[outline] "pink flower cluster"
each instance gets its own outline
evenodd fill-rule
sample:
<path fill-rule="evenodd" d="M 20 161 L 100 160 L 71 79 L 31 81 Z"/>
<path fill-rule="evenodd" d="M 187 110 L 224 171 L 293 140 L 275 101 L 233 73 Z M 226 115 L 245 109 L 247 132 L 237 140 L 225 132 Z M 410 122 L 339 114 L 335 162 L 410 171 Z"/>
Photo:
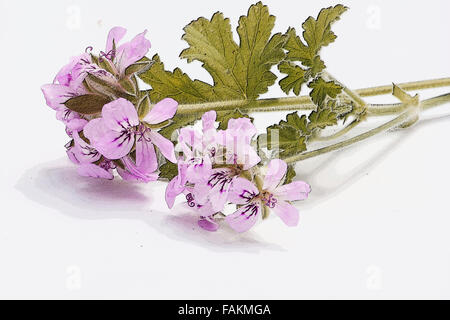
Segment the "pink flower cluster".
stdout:
<path fill-rule="evenodd" d="M 113 170 L 117 170 L 118 174 L 125 180 L 136 180 L 146 182 L 157 180 L 158 165 L 155 145 L 168 161 L 176 162 L 173 144 L 150 127 L 170 119 L 176 114 L 178 103 L 172 99 L 165 99 L 155 105 L 152 109 L 143 119 L 139 119 L 136 107 L 129 101 L 123 98 L 117 98 L 104 106 L 100 115 L 82 115 L 67 108 L 65 104 L 69 99 L 86 94 L 92 93 L 85 83 L 86 76 L 92 75 L 108 84 L 115 85 L 123 78 L 126 69 L 144 57 L 150 49 L 150 43 L 145 37 L 146 32 L 139 34 L 130 41 L 116 47 L 125 35 L 125 28 L 115 27 L 109 33 L 106 46 L 106 53 L 102 52 L 99 58 L 108 61 L 110 71 L 100 68 L 89 53 L 85 53 L 72 59 L 70 63 L 62 68 L 55 78 L 54 82 L 43 86 L 42 88 L 47 104 L 57 112 L 57 119 L 62 121 L 66 126 L 66 133 L 73 139 L 66 145 L 68 157 L 79 166 L 78 171 L 81 176 L 109 179 L 114 179 Z"/>
<path fill-rule="evenodd" d="M 248 118 L 230 119 L 226 130 L 217 131 L 215 127 L 216 113 L 212 111 L 203 115 L 201 133 L 192 129 L 184 128 L 179 131 L 178 145 L 181 149 L 183 156 L 178 159 L 178 176 L 171 180 L 166 190 L 166 202 L 171 209 L 176 197 L 181 194 L 185 195 L 188 205 L 197 211 L 200 217 L 199 224 L 202 228 L 211 231 L 216 231 L 219 227 L 218 219 L 223 217 L 222 213 L 228 203 L 238 205 L 238 209 L 233 214 L 226 216 L 225 220 L 236 232 L 245 232 L 252 228 L 263 215 L 263 211 L 269 209 L 274 211 L 287 226 L 297 226 L 299 219 L 298 210 L 288 202 L 306 199 L 311 190 L 309 185 L 301 181 L 294 182 L 287 185 L 282 185 L 287 171 L 287 164 L 281 160 L 273 160 L 269 163 L 263 181 L 260 173 L 261 167 L 257 165 L 262 161 L 252 146 L 252 139 L 256 133 L 256 129 Z"/>
<path fill-rule="evenodd" d="M 216 111 L 206 112 L 202 118 L 202 131 L 182 127 L 178 132 L 177 157 L 173 143 L 161 135 L 156 128 L 161 127 L 176 114 L 179 105 L 175 100 L 167 98 L 154 105 L 147 114 L 139 116 L 137 103 L 118 96 L 107 95 L 107 101 L 96 114 L 80 114 L 65 106 L 70 99 L 86 95 L 102 95 L 102 92 L 96 92 L 87 84 L 86 79 L 91 76 L 112 87 L 120 86 L 120 81 L 128 77 L 126 69 L 141 60 L 150 49 L 150 43 L 145 37 L 146 32 L 139 34 L 130 41 L 117 46 L 127 32 L 124 28 L 116 27 L 109 32 L 105 51 L 97 58 L 88 52 L 72 59 L 70 63 L 62 68 L 52 84 L 43 85 L 42 89 L 48 106 L 55 110 L 57 119 L 64 123 L 70 142 L 66 145 L 68 157 L 77 165 L 79 174 L 88 177 L 113 179 L 115 170 L 124 180 L 147 182 L 158 180 L 159 174 L 158 152 L 167 160 L 178 165 L 178 174 L 167 186 L 165 197 L 168 207 L 172 208 L 178 195 L 186 197 L 186 203 L 198 213 L 200 226 L 209 231 L 217 231 L 221 219 L 237 232 L 246 232 L 272 210 L 287 226 L 297 226 L 299 219 L 299 212 L 290 202 L 306 199 L 311 190 L 309 185 L 301 181 L 283 185 L 287 169 L 286 163 L 280 160 L 273 160 L 264 168 L 254 147 L 257 130 L 248 118 L 230 119 L 226 130 L 216 130 Z M 223 212 L 230 205 L 235 207 L 234 213 L 225 216 Z M 107 62 L 108 68 L 103 67 L 99 60 Z"/>

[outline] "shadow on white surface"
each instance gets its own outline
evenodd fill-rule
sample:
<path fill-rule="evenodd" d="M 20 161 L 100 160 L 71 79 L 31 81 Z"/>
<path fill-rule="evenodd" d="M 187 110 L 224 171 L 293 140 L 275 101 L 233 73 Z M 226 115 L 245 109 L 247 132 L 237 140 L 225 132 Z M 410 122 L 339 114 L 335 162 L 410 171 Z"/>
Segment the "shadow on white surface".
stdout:
<path fill-rule="evenodd" d="M 435 124 L 439 122 L 449 122 L 450 115 L 434 115 L 423 119 L 412 128 L 401 130 L 392 131 L 387 135 L 382 135 L 369 140 L 371 142 L 376 142 L 384 138 L 389 142 L 381 147 L 373 147 L 376 151 L 362 157 L 363 161 L 358 160 L 354 166 L 346 164 L 346 171 L 343 173 L 336 170 L 337 162 L 342 161 L 349 162 L 346 158 L 350 158 L 350 162 L 353 154 L 358 152 L 354 145 L 345 149 L 317 158 L 307 160 L 296 166 L 297 179 L 306 181 L 314 188 L 308 200 L 303 202 L 298 202 L 298 207 L 305 209 L 311 209 L 322 202 L 335 196 L 344 191 L 364 176 L 370 173 L 371 169 L 381 164 L 386 157 L 387 157 L 415 131 L 420 130 L 424 130 L 427 126 Z M 354 131 L 351 136 L 361 133 L 367 129 L 360 128 L 361 132 Z"/>
<path fill-rule="evenodd" d="M 271 250 L 284 251 L 285 249 L 278 245 L 266 242 L 256 233 L 237 234 L 225 225 L 216 233 L 208 233 L 197 226 L 197 216 L 180 205 L 172 211 L 165 210 L 162 198 L 154 201 L 154 197 L 160 197 L 165 187 L 162 183 L 146 185 L 127 182 L 118 179 L 110 181 L 91 179 L 78 176 L 74 166 L 65 158 L 36 166 L 26 171 L 15 187 L 28 198 L 42 205 L 56 210 L 65 215 L 75 218 L 90 220 L 109 219 L 131 219 L 143 221 L 156 231 L 176 241 L 188 242 L 215 251 L 235 251 L 257 253 L 263 250 Z M 366 174 L 402 142 L 412 131 L 406 130 L 393 133 L 388 138 L 388 143 L 371 154 L 364 157 L 362 162 L 358 161 L 356 166 L 342 173 L 335 169 L 336 163 L 357 151 L 353 147 L 310 161 L 306 161 L 297 168 L 298 178 L 309 182 L 313 187 L 313 193 L 307 201 L 298 203 L 299 208 L 309 209 L 343 191 Z M 446 116 L 423 121 L 415 126 L 415 131 L 437 121 L 448 121 L 450 117 Z"/>
<path fill-rule="evenodd" d="M 147 185 L 127 182 L 119 179 L 112 181 L 86 178 L 78 175 L 75 168 L 66 158 L 38 165 L 26 171 L 15 187 L 28 198 L 46 207 L 54 209 L 65 215 L 75 218 L 90 220 L 113 219 L 126 219 L 139 220 L 144 222 L 157 231 L 174 240 L 192 243 L 213 250 L 255 252 L 262 250 L 285 250 L 278 245 L 265 242 L 255 233 L 237 234 L 225 225 L 216 233 L 207 232 L 198 227 L 196 215 L 180 205 L 174 209 L 175 214 L 168 210 L 164 212 L 160 206 L 165 206 L 164 200 L 159 199 L 157 204 L 153 199 L 152 184 Z M 163 183 L 156 183 L 159 192 L 163 192 Z"/>

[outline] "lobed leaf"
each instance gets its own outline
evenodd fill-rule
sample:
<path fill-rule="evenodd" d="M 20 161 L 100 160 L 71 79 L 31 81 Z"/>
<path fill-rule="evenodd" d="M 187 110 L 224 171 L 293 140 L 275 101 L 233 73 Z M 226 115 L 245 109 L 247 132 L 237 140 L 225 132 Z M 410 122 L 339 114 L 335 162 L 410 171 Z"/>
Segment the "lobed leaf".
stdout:
<path fill-rule="evenodd" d="M 311 100 L 319 107 L 323 107 L 325 101 L 327 97 L 334 99 L 341 93 L 343 88 L 338 84 L 333 81 L 326 81 L 320 77 L 313 81 L 308 85 L 312 90 L 310 93 Z"/>
<path fill-rule="evenodd" d="M 284 48 L 287 52 L 286 59 L 292 62 L 300 61 L 305 68 L 300 68 L 304 74 L 302 75 L 299 69 L 288 68 L 284 67 L 280 72 L 287 74 L 288 76 L 279 82 L 283 92 L 289 93 L 292 89 L 296 95 L 299 95 L 302 84 L 307 82 L 311 79 L 315 77 L 326 68 L 325 64 L 320 57 L 320 50 L 324 47 L 335 41 L 336 36 L 331 30 L 332 24 L 340 19 L 340 17 L 348 8 L 342 5 L 335 5 L 337 6 L 327 8 L 321 10 L 317 18 L 309 17 L 303 24 L 303 40 L 298 36 L 294 28 L 289 28 L 287 32 L 287 40 Z M 288 83 L 295 83 L 297 86 L 289 86 Z"/>

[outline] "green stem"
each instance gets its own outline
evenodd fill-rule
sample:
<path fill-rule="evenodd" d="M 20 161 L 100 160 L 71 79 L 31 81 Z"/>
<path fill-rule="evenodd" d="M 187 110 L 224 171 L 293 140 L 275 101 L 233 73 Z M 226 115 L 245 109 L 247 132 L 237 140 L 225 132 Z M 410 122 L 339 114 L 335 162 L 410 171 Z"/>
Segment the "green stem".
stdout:
<path fill-rule="evenodd" d="M 412 109 L 410 109 L 394 119 L 376 128 L 355 137 L 323 148 L 317 150 L 296 155 L 283 159 L 288 163 L 293 163 L 301 161 L 324 154 L 338 150 L 339 150 L 362 141 L 374 136 L 378 134 L 399 126 L 407 121 L 411 117 Z"/>
<path fill-rule="evenodd" d="M 319 136 L 314 139 L 314 141 L 319 141 L 323 142 L 337 139 L 343 136 L 349 132 L 357 126 L 362 122 L 362 119 L 354 119 L 351 123 L 339 131 L 331 135 L 327 136 Z"/>
<path fill-rule="evenodd" d="M 399 103 L 395 104 L 387 104 L 369 105 L 367 109 L 368 116 L 380 116 L 397 114 L 403 111 L 408 107 L 407 104 Z M 450 93 L 442 95 L 424 100 L 420 103 L 422 112 L 424 111 L 444 104 L 450 102 Z"/>
<path fill-rule="evenodd" d="M 264 112 L 287 111 L 308 111 L 315 110 L 316 106 L 312 103 L 309 96 L 302 96 L 298 97 L 291 97 L 279 98 L 263 99 L 252 101 L 245 100 L 227 101 L 214 102 L 198 104 L 185 104 L 179 105 L 178 111 L 178 115 L 197 113 L 201 114 L 211 110 L 222 111 L 232 111 L 236 109 L 240 109 L 247 112 Z M 398 84 L 399 87 L 406 91 L 421 90 L 435 88 L 450 86 L 450 78 L 444 78 L 442 79 L 430 80 Z M 386 85 L 377 87 L 361 89 L 349 92 L 362 97 L 377 96 L 379 95 L 392 94 L 392 85 Z M 368 105 L 369 115 L 389 114 L 398 113 L 398 108 L 399 104 L 395 105 L 389 105 L 389 107 L 376 105 Z M 379 113 L 378 109 L 383 109 Z"/>

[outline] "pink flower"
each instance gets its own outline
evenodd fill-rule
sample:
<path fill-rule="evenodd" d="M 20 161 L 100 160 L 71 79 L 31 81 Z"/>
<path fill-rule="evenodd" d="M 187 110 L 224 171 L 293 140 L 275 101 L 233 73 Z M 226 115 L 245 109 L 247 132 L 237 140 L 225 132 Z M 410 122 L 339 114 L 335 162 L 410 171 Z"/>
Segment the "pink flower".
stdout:
<path fill-rule="evenodd" d="M 186 128 L 179 130 L 178 145 L 184 156 L 178 160 L 178 175 L 169 184 L 166 189 L 166 204 L 172 209 L 176 197 L 180 194 L 184 194 L 190 207 L 196 209 L 200 217 L 199 225 L 209 230 L 217 230 L 214 215 L 223 210 L 225 205 L 228 201 L 229 192 L 235 180 L 245 171 L 250 169 L 261 161 L 251 144 L 253 137 L 256 133 L 256 129 L 249 119 L 231 119 L 228 124 L 228 129 L 219 131 L 215 129 L 216 111 L 211 111 L 204 114 L 202 118 L 202 133 Z"/>
<path fill-rule="evenodd" d="M 105 105 L 102 111 L 102 117 L 90 121 L 84 128 L 84 134 L 89 140 L 92 146 L 106 158 L 113 160 L 121 159 L 126 166 L 126 170 L 118 170 L 121 175 L 126 179 L 140 180 L 146 182 L 155 180 L 155 176 L 153 173 L 158 167 L 157 159 L 154 147 L 155 145 L 167 159 L 172 162 L 176 162 L 173 144 L 156 131 L 149 128 L 144 123 L 155 125 L 165 121 L 173 117 L 177 110 L 178 105 L 176 101 L 172 99 L 165 99 L 155 105 L 145 118 L 141 122 L 138 117 L 137 111 L 132 103 L 122 98 L 116 100 Z M 128 156 L 135 145 L 136 155 L 136 163 Z"/>
<path fill-rule="evenodd" d="M 86 122 L 82 120 L 79 114 L 70 110 L 65 107 L 64 103 L 68 100 L 74 97 L 88 93 L 87 89 L 84 87 L 83 82 L 87 74 L 87 70 L 92 69 L 91 57 L 86 53 L 79 56 L 72 58 L 71 62 L 65 66 L 59 71 L 52 84 L 47 84 L 41 87 L 48 106 L 57 111 L 57 119 L 63 122 L 67 127 L 68 134 L 75 130 L 80 131 Z"/>
<path fill-rule="evenodd" d="M 278 215 L 287 226 L 297 226 L 299 221 L 299 214 L 297 209 L 288 202 L 292 201 L 303 200 L 307 198 L 311 190 L 310 186 L 305 182 L 299 181 L 294 182 L 287 185 L 279 186 L 281 181 L 287 172 L 287 164 L 281 160 L 272 160 L 269 164 L 267 173 L 264 180 L 264 184 L 261 191 L 249 180 L 242 178 L 237 178 L 233 184 L 230 201 L 241 206 L 236 212 L 226 217 L 227 222 L 236 232 L 246 232 L 254 226 L 261 215 L 263 206 L 270 208 Z"/>
<path fill-rule="evenodd" d="M 143 58 L 148 52 L 151 46 L 151 44 L 149 40 L 145 38 L 147 32 L 146 30 L 136 36 L 130 41 L 118 46 L 119 42 L 123 39 L 127 31 L 125 28 L 119 27 L 115 27 L 110 30 L 108 35 L 106 47 L 106 53 L 102 53 L 102 57 L 106 58 L 112 61 L 116 67 L 118 75 L 123 76 L 126 68 Z"/>
<path fill-rule="evenodd" d="M 67 146 L 67 153 L 70 160 L 75 164 L 79 165 L 78 172 L 81 176 L 107 179 L 112 180 L 114 177 L 112 171 L 116 167 L 114 163 L 110 160 L 102 157 L 101 154 L 90 145 L 82 139 L 79 136 L 77 132 L 73 132 L 73 142 Z"/>

